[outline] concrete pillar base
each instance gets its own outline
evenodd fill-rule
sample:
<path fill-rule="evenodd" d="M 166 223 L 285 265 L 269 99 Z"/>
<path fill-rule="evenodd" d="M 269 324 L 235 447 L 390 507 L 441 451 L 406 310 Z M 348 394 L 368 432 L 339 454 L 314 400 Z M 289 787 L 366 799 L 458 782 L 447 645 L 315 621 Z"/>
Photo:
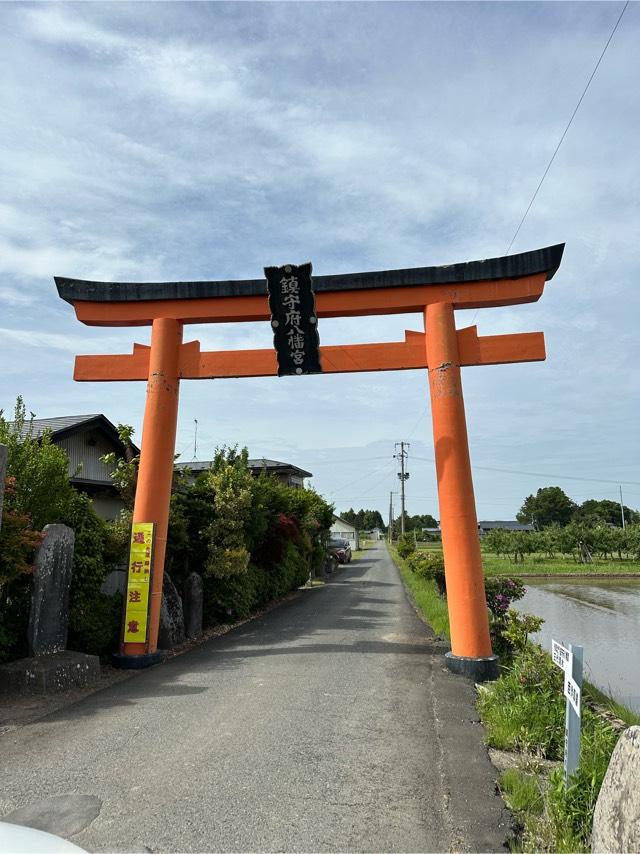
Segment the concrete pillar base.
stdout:
<path fill-rule="evenodd" d="M 167 653 L 163 650 L 158 650 L 152 653 L 148 653 L 137 655 L 132 655 L 115 653 L 112 657 L 112 661 L 114 666 L 121 669 L 143 669 L 163 662 Z"/>
<path fill-rule="evenodd" d="M 447 668 L 455 674 L 465 676 L 472 679 L 476 682 L 492 681 L 499 677 L 499 666 L 497 656 L 479 657 L 472 657 L 456 656 L 452 652 L 448 652 L 445 656 Z"/>

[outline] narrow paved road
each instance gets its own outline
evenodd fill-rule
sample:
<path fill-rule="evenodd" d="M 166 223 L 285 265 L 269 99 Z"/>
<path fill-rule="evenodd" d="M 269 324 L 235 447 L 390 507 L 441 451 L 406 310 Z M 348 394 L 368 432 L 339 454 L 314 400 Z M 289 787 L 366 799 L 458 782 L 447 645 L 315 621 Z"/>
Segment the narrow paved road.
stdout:
<path fill-rule="evenodd" d="M 500 851 L 507 834 L 506 815 L 494 790 L 495 775 L 487 758 L 473 706 L 473 686 L 442 669 L 442 649 L 416 615 L 384 546 L 379 545 L 323 587 L 309 590 L 270 613 L 192 651 L 0 738 L 1 815 L 40 799 L 73 792 L 98 796 L 102 803 L 99 815 L 72 840 L 89 851 Z"/>

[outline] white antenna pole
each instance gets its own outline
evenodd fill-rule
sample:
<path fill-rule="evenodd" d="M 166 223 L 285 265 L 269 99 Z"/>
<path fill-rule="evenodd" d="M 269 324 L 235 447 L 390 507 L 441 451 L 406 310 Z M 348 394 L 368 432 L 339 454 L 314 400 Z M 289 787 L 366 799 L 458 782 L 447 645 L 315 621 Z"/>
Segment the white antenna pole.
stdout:
<path fill-rule="evenodd" d="M 197 438 L 198 424 L 198 420 L 194 418 L 194 423 L 195 427 L 194 434 L 194 445 L 193 460 L 197 460 Z"/>

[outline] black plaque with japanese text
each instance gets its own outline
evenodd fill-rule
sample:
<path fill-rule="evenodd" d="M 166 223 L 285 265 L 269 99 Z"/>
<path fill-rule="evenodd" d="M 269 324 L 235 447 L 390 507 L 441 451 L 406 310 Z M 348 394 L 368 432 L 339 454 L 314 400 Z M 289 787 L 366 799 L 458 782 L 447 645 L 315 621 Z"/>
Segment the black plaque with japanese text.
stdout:
<path fill-rule="evenodd" d="M 278 362 L 278 376 L 309 374 L 322 372 L 314 295 L 312 284 L 312 266 L 310 262 L 302 265 L 286 265 L 279 267 L 265 267 L 274 341 Z"/>

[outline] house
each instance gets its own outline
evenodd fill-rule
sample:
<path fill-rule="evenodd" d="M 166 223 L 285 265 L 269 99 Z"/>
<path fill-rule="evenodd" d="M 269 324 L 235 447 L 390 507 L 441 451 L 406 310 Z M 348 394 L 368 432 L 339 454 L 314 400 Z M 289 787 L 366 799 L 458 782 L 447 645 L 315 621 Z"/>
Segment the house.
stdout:
<path fill-rule="evenodd" d="M 353 551 L 359 549 L 359 538 L 357 529 L 339 517 L 334 514 L 330 532 L 332 538 L 347 540 L 350 544 Z"/>
<path fill-rule="evenodd" d="M 442 540 L 442 533 L 440 527 L 423 527 L 422 530 L 423 533 L 436 540 Z"/>
<path fill-rule="evenodd" d="M 24 433 L 32 426 L 32 436 L 39 439 L 46 431 L 50 432 L 52 442 L 65 451 L 69 459 L 68 467 L 70 483 L 78 490 L 87 494 L 92 500 L 93 506 L 97 514 L 104 519 L 111 520 L 116 519 L 125 506 L 111 478 L 112 467 L 101 461 L 101 457 L 114 451 L 118 457 L 125 457 L 126 449 L 119 437 L 116 427 L 102 413 L 88 415 L 64 416 L 45 419 L 35 419 L 31 422 L 25 422 Z M 132 445 L 131 449 L 135 455 L 139 454 L 139 449 Z"/>
<path fill-rule="evenodd" d="M 264 472 L 275 477 L 284 484 L 296 488 L 304 488 L 304 479 L 312 477 L 311 473 L 291 464 L 264 458 L 248 459 L 248 465 L 252 474 L 257 477 Z M 193 461 L 176 463 L 174 467 L 176 471 L 188 470 L 195 476 L 209 469 L 213 461 Z"/>
<path fill-rule="evenodd" d="M 525 524 L 514 521 L 481 521 L 477 523 L 480 537 L 484 536 L 488 532 L 496 529 L 500 529 L 508 531 L 525 531 L 530 532 L 536 530 L 532 524 Z"/>

